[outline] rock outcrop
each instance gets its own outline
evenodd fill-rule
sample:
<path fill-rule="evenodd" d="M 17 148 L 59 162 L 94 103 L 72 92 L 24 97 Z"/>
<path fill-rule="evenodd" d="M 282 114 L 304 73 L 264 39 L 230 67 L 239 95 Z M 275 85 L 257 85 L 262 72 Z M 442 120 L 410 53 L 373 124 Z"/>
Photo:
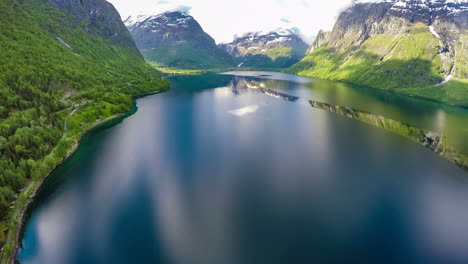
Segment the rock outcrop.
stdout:
<path fill-rule="evenodd" d="M 122 21 L 118 12 L 113 5 L 105 0 L 47 0 L 52 6 L 65 11 L 73 15 L 77 23 L 81 25 L 89 33 L 98 35 L 108 40 L 113 44 L 122 45 L 136 49 L 136 47 L 131 35 Z"/>
<path fill-rule="evenodd" d="M 331 32 L 327 32 L 322 30 L 320 30 L 315 38 L 315 39 L 311 45 L 308 49 L 306 53 L 306 55 L 308 55 L 310 54 L 315 50 L 328 43 L 330 35 Z"/>

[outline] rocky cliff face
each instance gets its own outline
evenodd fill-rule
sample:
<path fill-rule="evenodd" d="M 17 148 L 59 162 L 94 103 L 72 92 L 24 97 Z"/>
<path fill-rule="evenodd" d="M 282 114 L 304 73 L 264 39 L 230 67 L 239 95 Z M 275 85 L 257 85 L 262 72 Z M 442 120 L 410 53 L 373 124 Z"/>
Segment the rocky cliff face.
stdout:
<path fill-rule="evenodd" d="M 351 8 L 342 13 L 339 17 L 330 36 L 329 47 L 344 49 L 351 45 L 355 46 L 360 45 L 368 39 L 376 35 L 386 33 L 402 34 L 406 30 L 416 24 L 421 23 L 428 26 L 432 26 L 435 30 L 427 30 L 432 33 L 436 32 L 440 35 L 434 34 L 435 37 L 443 37 L 446 39 L 461 33 L 468 28 L 468 2 L 464 1 L 436 0 L 384 0 L 377 2 L 367 2 L 364 0 L 360 0 Z M 445 23 L 449 23 L 456 32 L 450 32 L 440 26 Z"/>
<path fill-rule="evenodd" d="M 193 17 L 185 13 L 176 11 L 178 12 L 168 12 L 158 15 L 154 15 L 130 17 L 124 21 L 130 31 L 139 49 L 147 60 L 163 67 L 198 68 L 209 68 L 219 66 L 232 65 L 232 59 L 229 54 L 217 46 L 213 38 L 207 34 Z"/>
<path fill-rule="evenodd" d="M 114 6 L 105 0 L 46 0 L 53 6 L 72 14 L 75 18 L 77 24 L 81 24 L 86 31 L 91 34 L 95 34 L 109 40 L 113 44 L 121 45 L 129 47 L 136 51 L 136 46 L 130 34 L 122 21 L 118 12 L 114 7 Z"/>
<path fill-rule="evenodd" d="M 327 31 L 320 30 L 317 35 L 311 46 L 308 49 L 306 53 L 306 55 L 308 55 L 312 53 L 315 50 L 319 48 L 323 45 L 328 43 L 330 35 L 330 32 L 325 32 Z"/>
<path fill-rule="evenodd" d="M 393 89 L 403 92 L 455 103 L 462 103 L 457 97 L 465 97 L 468 93 L 468 89 L 458 89 L 464 87 L 468 79 L 468 0 L 390 0 L 374 1 L 358 0 L 354 5 L 341 14 L 328 38 L 321 33 L 310 49 L 312 52 L 304 60 L 293 67 L 290 72 L 323 78 L 334 79 L 380 88 Z M 454 87 L 464 94 L 440 93 L 442 87 Z M 434 93 L 439 93 L 440 98 L 435 98 Z M 433 88 L 423 90 L 424 86 Z"/>
<path fill-rule="evenodd" d="M 239 66 L 252 67 L 259 67 L 276 68 L 289 67 L 303 58 L 307 49 L 307 44 L 295 33 L 291 30 L 280 29 L 275 31 L 267 32 L 259 32 L 249 33 L 235 38 L 234 42 L 228 43 L 224 43 L 219 45 L 235 58 L 236 61 Z"/>

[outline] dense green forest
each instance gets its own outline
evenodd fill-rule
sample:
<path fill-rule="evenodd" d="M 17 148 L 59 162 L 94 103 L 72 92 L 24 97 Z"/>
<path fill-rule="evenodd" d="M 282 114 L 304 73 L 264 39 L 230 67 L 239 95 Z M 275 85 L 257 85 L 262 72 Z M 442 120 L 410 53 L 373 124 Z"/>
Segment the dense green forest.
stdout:
<path fill-rule="evenodd" d="M 51 172 L 77 142 L 80 135 L 96 121 L 103 120 L 118 113 L 129 111 L 132 105 L 131 96 L 166 89 L 169 84 L 159 78 L 161 74 L 146 64 L 137 50 L 133 47 L 115 44 L 111 40 L 96 34 L 88 33 L 86 29 L 94 27 L 89 20 L 78 21 L 73 15 L 57 9 L 42 1 L 34 0 L 0 0 L 0 216 L 3 220 L 8 214 L 16 195 L 27 183 L 30 179 L 41 179 Z"/>

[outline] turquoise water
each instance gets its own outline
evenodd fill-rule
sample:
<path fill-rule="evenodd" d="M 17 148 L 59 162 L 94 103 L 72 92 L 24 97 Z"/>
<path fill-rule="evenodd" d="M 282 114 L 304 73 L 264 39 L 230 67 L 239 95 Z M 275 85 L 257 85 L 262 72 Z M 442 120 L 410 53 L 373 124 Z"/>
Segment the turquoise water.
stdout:
<path fill-rule="evenodd" d="M 306 101 L 310 99 L 361 109 L 448 134 L 463 148 L 467 110 L 442 105 L 374 90 L 281 74 L 252 72 L 230 74 L 251 75 L 246 77 L 229 75 L 175 76 L 170 78 L 172 89 L 168 92 L 138 100 L 138 112 L 115 126 L 97 130 L 85 137 L 77 154 L 53 174 L 45 184 L 35 204 L 25 230 L 22 249 L 18 258 L 21 263 L 182 263 L 247 263 L 468 263 L 468 174 L 429 150 L 399 136 L 334 114 L 311 108 Z"/>

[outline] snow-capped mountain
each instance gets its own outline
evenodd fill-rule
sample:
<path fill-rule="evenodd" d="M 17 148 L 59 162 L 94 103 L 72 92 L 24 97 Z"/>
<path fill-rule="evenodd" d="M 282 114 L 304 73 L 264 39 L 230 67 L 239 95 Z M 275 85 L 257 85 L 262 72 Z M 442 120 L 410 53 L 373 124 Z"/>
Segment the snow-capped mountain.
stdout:
<path fill-rule="evenodd" d="M 463 11 L 468 10 L 468 0 L 355 0 L 355 5 L 364 4 L 375 3 L 380 4 L 384 3 L 389 5 L 389 10 L 403 12 L 428 12 L 434 15 L 442 15 L 455 14 Z"/>
<path fill-rule="evenodd" d="M 253 67 L 288 67 L 301 59 L 304 55 L 308 45 L 301 39 L 301 37 L 292 30 L 288 29 L 278 29 L 273 31 L 259 32 L 250 32 L 237 37 L 230 43 L 223 43 L 219 45 L 234 57 L 240 66 Z"/>
<path fill-rule="evenodd" d="M 124 22 L 127 27 L 131 30 L 134 29 L 141 29 L 148 28 L 161 31 L 169 28 L 176 29 L 178 28 L 195 29 L 198 31 L 202 31 L 202 28 L 194 18 L 186 13 L 177 11 L 172 12 L 166 12 L 161 14 L 155 15 L 140 15 L 133 17 L 128 17 Z"/>
<path fill-rule="evenodd" d="M 354 46 L 361 43 L 374 35 L 387 32 L 405 33 L 401 31 L 418 23 L 421 23 L 427 26 L 427 31 L 432 33 L 435 37 L 443 39 L 451 42 L 455 39 L 459 39 L 460 35 L 468 29 L 468 0 L 357 0 L 354 6 L 343 12 L 339 17 L 329 38 L 328 45 L 343 48 L 352 43 L 344 43 L 352 40 Z M 344 34 L 347 41 L 343 41 Z"/>
<path fill-rule="evenodd" d="M 407 88 L 424 87 L 435 85 L 447 87 L 456 86 L 457 79 L 465 82 L 468 78 L 468 0 L 356 0 L 354 5 L 341 13 L 330 34 L 319 34 L 317 39 L 309 50 L 310 54 L 290 71 L 294 73 L 302 73 L 315 77 L 335 79 L 382 88 L 395 89 Z M 449 98 L 452 94 L 446 94 L 443 98 Z M 418 95 L 427 93 L 427 91 L 420 91 Z"/>
<path fill-rule="evenodd" d="M 132 35 L 139 49 L 147 60 L 163 67 L 196 68 L 207 68 L 225 65 L 232 65 L 232 58 L 227 52 L 219 48 L 212 37 L 205 33 L 199 23 L 191 16 L 183 12 L 177 11 L 172 11 L 156 15 L 142 15 L 127 18 L 124 22 Z"/>

